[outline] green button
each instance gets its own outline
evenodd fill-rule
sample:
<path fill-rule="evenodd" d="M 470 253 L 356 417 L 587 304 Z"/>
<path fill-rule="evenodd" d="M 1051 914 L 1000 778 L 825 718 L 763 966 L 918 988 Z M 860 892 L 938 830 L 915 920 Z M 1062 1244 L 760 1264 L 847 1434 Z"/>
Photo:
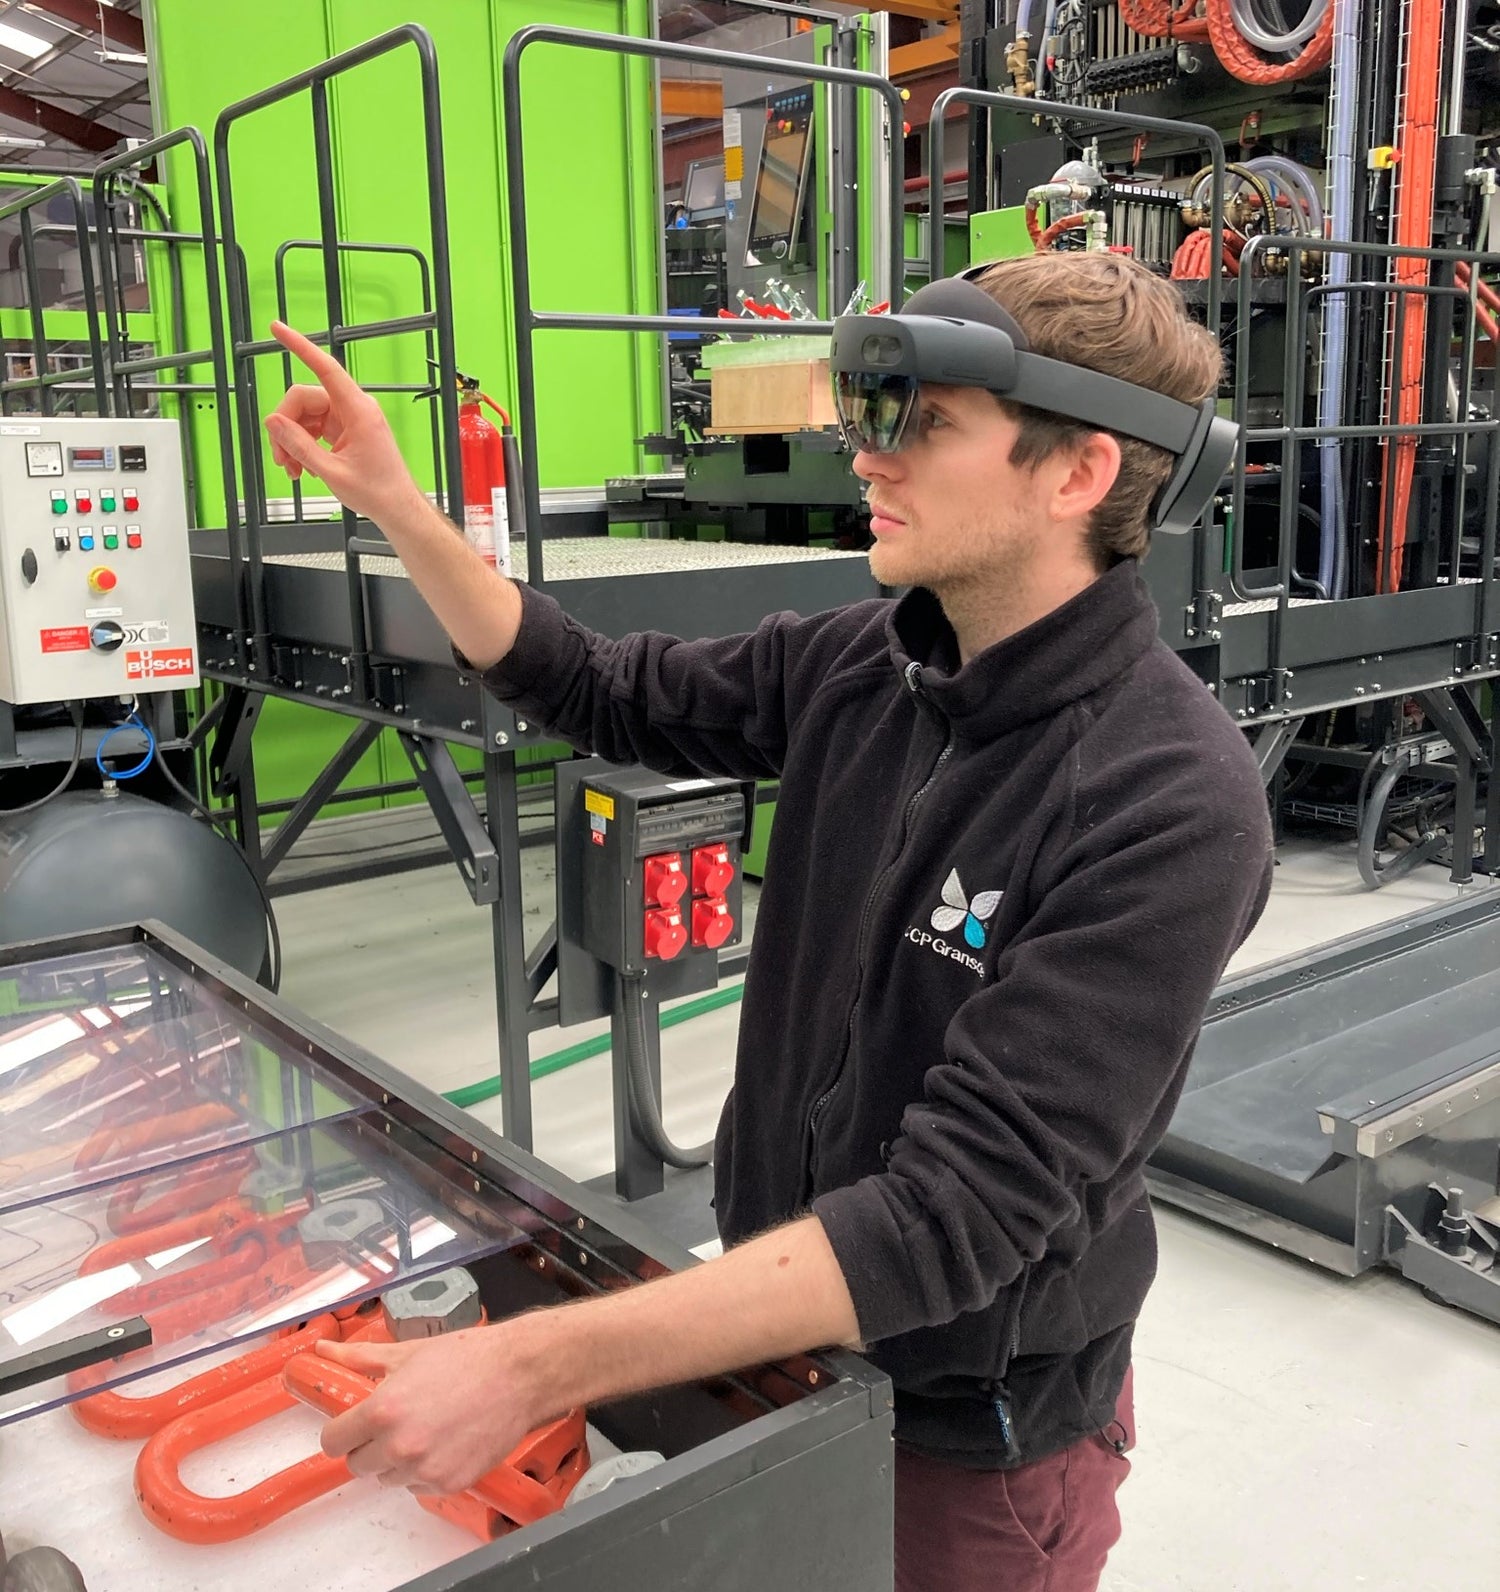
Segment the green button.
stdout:
<path fill-rule="evenodd" d="M 67 508 L 67 503 L 65 499 L 58 499 L 54 498 L 51 503 L 51 508 L 54 515 L 60 515 L 66 512 Z"/>
<path fill-rule="evenodd" d="M 108 550 L 114 550 L 118 549 L 119 543 L 119 539 L 117 535 L 111 535 L 103 537 L 104 547 Z"/>
<path fill-rule="evenodd" d="M 113 494 L 106 494 L 101 497 L 101 510 L 104 512 L 113 512 L 116 506 L 116 501 Z"/>

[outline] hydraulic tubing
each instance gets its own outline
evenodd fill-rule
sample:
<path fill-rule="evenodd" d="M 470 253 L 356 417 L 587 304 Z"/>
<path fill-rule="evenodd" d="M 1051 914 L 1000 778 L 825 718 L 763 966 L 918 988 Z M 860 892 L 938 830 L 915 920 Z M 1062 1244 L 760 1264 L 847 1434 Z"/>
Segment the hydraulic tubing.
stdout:
<path fill-rule="evenodd" d="M 1333 116 L 1329 153 L 1328 202 L 1329 237 L 1334 241 L 1350 241 L 1352 234 L 1355 182 L 1356 124 L 1360 45 L 1360 0 L 1334 0 L 1334 41 L 1330 93 Z M 1335 600 L 1346 594 L 1348 569 L 1346 515 L 1340 442 L 1329 436 L 1319 444 L 1321 519 L 1319 582 Z M 1336 290 L 1329 295 L 1325 309 L 1324 338 L 1318 406 L 1318 425 L 1326 427 L 1342 424 L 1348 337 L 1348 303 L 1346 295 Z M 1351 257 L 1340 250 L 1327 256 L 1327 281 L 1331 288 L 1341 288 L 1349 279 Z"/>
<path fill-rule="evenodd" d="M 1236 28 L 1248 42 L 1270 53 L 1292 53 L 1308 42 L 1317 30 L 1329 7 L 1330 0 L 1314 0 L 1300 24 L 1277 34 L 1263 24 L 1251 0 L 1230 0 L 1230 8 Z"/>

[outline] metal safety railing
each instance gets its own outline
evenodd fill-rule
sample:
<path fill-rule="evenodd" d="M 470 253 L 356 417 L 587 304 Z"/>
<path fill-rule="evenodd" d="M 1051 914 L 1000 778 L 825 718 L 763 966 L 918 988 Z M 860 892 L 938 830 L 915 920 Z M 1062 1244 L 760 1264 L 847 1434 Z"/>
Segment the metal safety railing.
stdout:
<path fill-rule="evenodd" d="M 461 485 L 449 234 L 436 49 L 430 35 L 417 24 L 405 24 L 227 107 L 215 121 L 213 147 L 225 257 L 230 344 L 245 495 L 244 532 L 252 586 L 263 587 L 262 533 L 268 521 L 255 366 L 258 357 L 285 354 L 279 342 L 253 336 L 248 275 L 238 244 L 230 140 L 234 126 L 258 112 L 300 95 L 309 95 L 312 126 L 327 328 L 310 336 L 343 362 L 345 348 L 358 341 L 417 331 L 427 333 L 438 370 L 436 402 L 441 419 L 441 478 L 449 516 L 461 524 Z M 420 314 L 352 323 L 345 322 L 341 241 L 328 90 L 329 81 L 406 47 L 416 52 L 420 77 L 424 164 L 426 169 L 431 276 L 423 278 L 425 308 Z M 343 510 L 348 611 L 351 636 L 349 680 L 356 702 L 367 702 L 371 695 L 369 638 L 359 554 L 353 543 L 359 529 L 355 514 Z M 269 674 L 268 642 L 263 615 L 257 615 L 250 667 Z"/>
<path fill-rule="evenodd" d="M 90 229 L 82 186 L 77 178 L 64 176 L 0 206 L 0 223 L 15 215 L 19 221 L 33 367 L 33 375 L 0 382 L 0 412 L 8 413 L 11 394 L 35 390 L 42 413 L 48 417 L 55 413 L 54 387 L 87 379 L 92 385 L 99 415 L 111 413 L 104 344 L 99 325 L 98 301 Z M 61 196 L 69 201 L 73 214 L 72 231 L 78 245 L 81 299 L 89 351 L 88 364 L 72 370 L 49 372 L 42 288 L 36 253 L 37 224 L 32 212 Z"/>
<path fill-rule="evenodd" d="M 682 318 L 634 314 L 574 314 L 533 309 L 528 236 L 521 103 L 521 63 L 527 49 L 547 44 L 662 61 L 675 61 L 726 70 L 752 70 L 766 78 L 787 78 L 869 91 L 884 102 L 893 143 L 902 124 L 901 92 L 884 77 L 849 67 L 788 60 L 548 25 L 531 25 L 516 32 L 506 49 L 503 62 L 503 123 L 517 366 L 516 424 L 523 460 L 524 529 L 529 584 L 545 585 L 540 489 L 536 464 L 537 415 L 534 334 L 545 329 L 654 333 L 681 333 Z M 891 161 L 889 182 L 891 302 L 899 308 L 904 270 L 903 238 L 895 219 L 901 216 L 905 182 L 898 162 Z M 832 335 L 832 321 L 756 322 L 755 332 L 773 335 Z"/>
<path fill-rule="evenodd" d="M 1357 439 L 1391 445 L 1406 437 L 1454 440 L 1455 499 L 1446 558 L 1449 583 L 1459 583 L 1464 522 L 1469 492 L 1469 452 L 1472 439 L 1488 438 L 1474 621 L 1476 636 L 1493 634 L 1497 624 L 1495 559 L 1500 488 L 1500 418 L 1404 423 L 1309 425 L 1303 423 L 1311 313 L 1336 296 L 1385 300 L 1394 306 L 1393 380 L 1401 382 L 1406 307 L 1413 298 L 1462 311 L 1461 348 L 1456 396 L 1458 412 L 1467 415 L 1472 397 L 1481 272 L 1500 265 L 1500 256 L 1450 249 L 1426 249 L 1281 235 L 1251 237 L 1241 254 L 1235 346 L 1235 409 L 1241 417 L 1249 412 L 1250 337 L 1264 334 L 1251 316 L 1254 264 L 1259 253 L 1272 246 L 1287 253 L 1285 317 L 1280 365 L 1285 407 L 1283 424 L 1245 427 L 1233 467 L 1230 590 L 1241 601 L 1275 600 L 1268 641 L 1272 675 L 1284 668 L 1286 617 L 1292 599 L 1301 490 L 1301 451 L 1304 444 Z M 1279 445 L 1279 497 L 1274 582 L 1254 585 L 1247 574 L 1244 526 L 1250 448 Z M 1380 264 L 1380 277 L 1303 285 L 1303 256 L 1337 254 Z M 1387 265 L 1401 258 L 1422 260 L 1440 268 L 1468 263 L 1469 285 L 1399 282 L 1384 275 Z M 1387 525 L 1392 522 L 1395 505 L 1395 468 L 1391 468 L 1382 486 Z M 1399 600 L 1403 593 L 1392 590 L 1378 595 Z"/>

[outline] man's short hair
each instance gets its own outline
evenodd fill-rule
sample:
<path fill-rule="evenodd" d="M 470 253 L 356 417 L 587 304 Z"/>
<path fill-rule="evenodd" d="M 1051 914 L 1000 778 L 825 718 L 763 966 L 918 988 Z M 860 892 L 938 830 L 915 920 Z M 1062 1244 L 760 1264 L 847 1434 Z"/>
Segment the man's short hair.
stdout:
<path fill-rule="evenodd" d="M 1176 287 L 1129 257 L 1098 251 L 1032 254 L 999 261 L 973 279 L 1015 318 L 1035 352 L 1142 385 L 1188 403 L 1197 403 L 1217 391 L 1223 363 L 1211 334 L 1190 320 Z M 1174 462 L 1169 452 L 1147 443 L 1113 433 L 1120 445 L 1121 468 L 1114 486 L 1089 517 L 1089 545 L 1100 570 L 1128 557 L 1143 557 L 1149 548 L 1148 513 Z M 1010 457 L 1017 467 L 1034 467 L 1061 449 L 1076 448 L 1097 429 L 1046 412 L 999 400 L 1021 427 Z"/>

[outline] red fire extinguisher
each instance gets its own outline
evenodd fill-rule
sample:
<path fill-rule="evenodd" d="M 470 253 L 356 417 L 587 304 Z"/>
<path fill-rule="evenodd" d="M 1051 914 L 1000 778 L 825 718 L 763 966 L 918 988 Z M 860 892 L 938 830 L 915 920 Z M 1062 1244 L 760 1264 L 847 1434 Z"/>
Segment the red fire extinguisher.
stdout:
<path fill-rule="evenodd" d="M 465 538 L 485 561 L 510 574 L 509 523 L 506 488 L 505 443 L 501 432 L 483 415 L 480 404 L 488 404 L 500 416 L 507 434 L 512 430 L 509 415 L 480 390 L 478 379 L 456 372 L 460 389 L 459 430 Z"/>

